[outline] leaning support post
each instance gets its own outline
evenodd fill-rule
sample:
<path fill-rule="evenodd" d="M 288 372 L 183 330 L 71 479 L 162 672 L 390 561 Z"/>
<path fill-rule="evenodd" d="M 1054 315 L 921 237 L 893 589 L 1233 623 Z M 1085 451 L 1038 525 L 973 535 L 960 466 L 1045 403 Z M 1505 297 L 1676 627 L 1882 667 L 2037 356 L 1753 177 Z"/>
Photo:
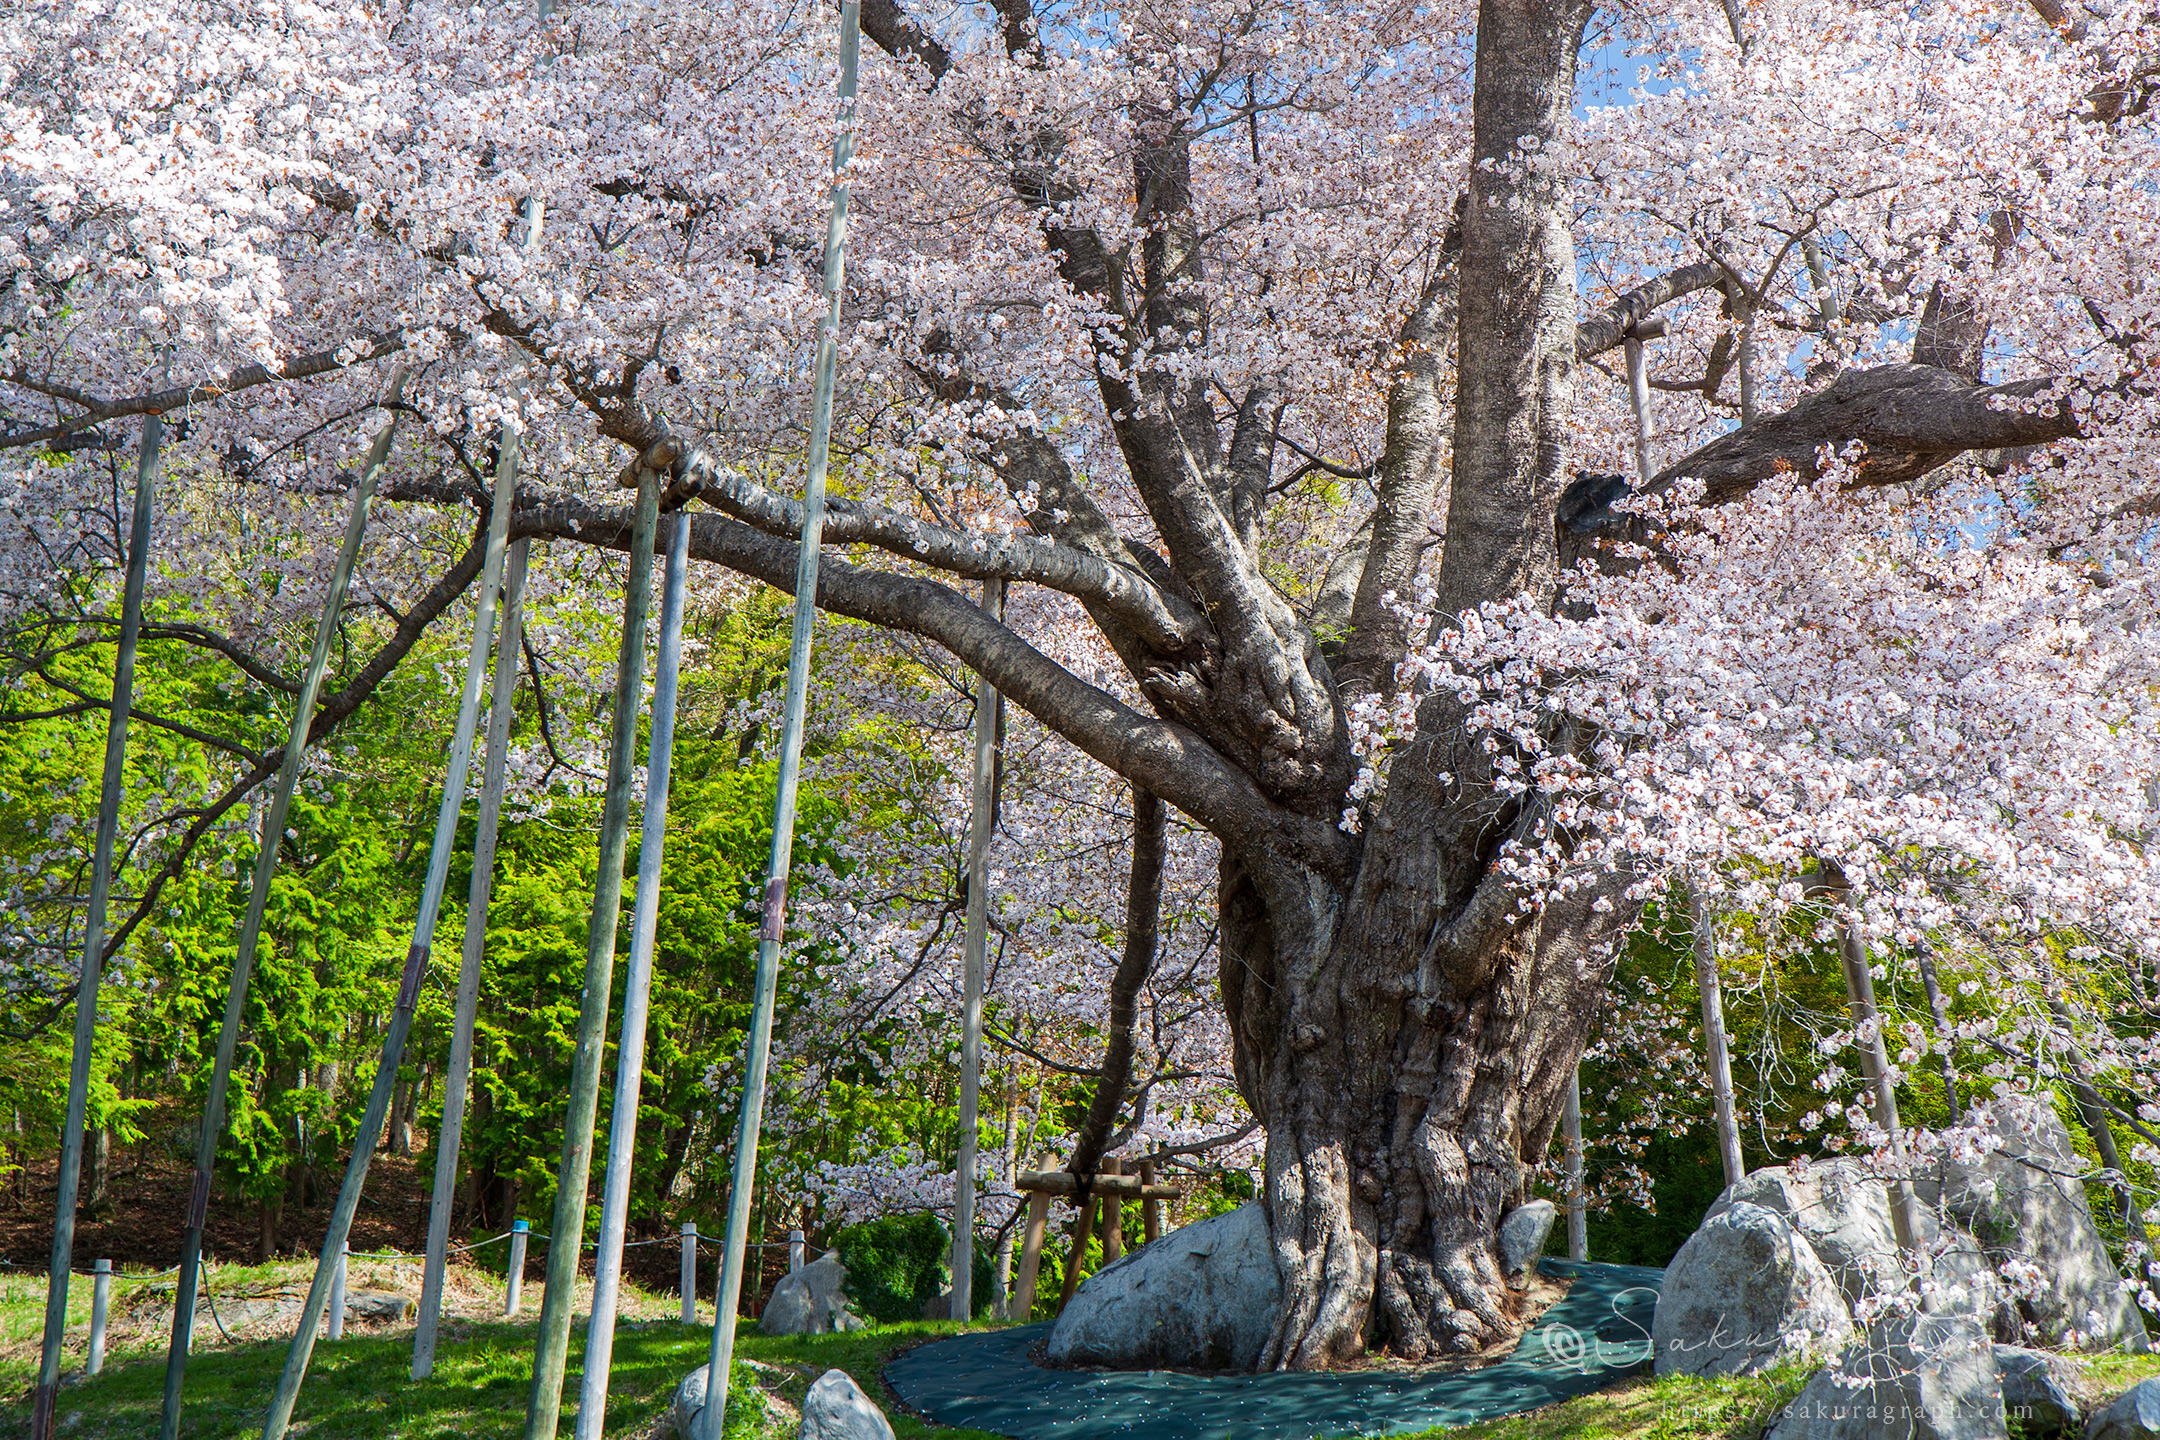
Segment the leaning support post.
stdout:
<path fill-rule="evenodd" d="M 818 556 L 824 509 L 838 329 L 841 315 L 848 194 L 847 172 L 854 141 L 860 0 L 842 0 L 840 36 L 839 118 L 834 144 L 830 211 L 823 253 L 823 295 L 827 309 L 815 356 L 815 384 L 788 676 L 776 786 L 773 833 L 764 895 L 746 1068 L 740 1105 L 722 1267 L 709 1360 L 709 1385 L 702 1440 L 721 1440 L 756 1166 L 793 832 L 796 792 L 817 593 Z"/>
<path fill-rule="evenodd" d="M 1028 1207 L 1015 1292 L 1007 1318 L 1023 1324 L 1030 1322 L 1035 1305 L 1042 1249 L 1045 1242 L 1051 1198 L 1047 1192 L 1038 1190 L 1028 1193 Z"/>
<path fill-rule="evenodd" d="M 526 1440 L 553 1440 L 558 1428 L 589 1182 L 593 1139 L 611 993 L 637 739 L 637 711 L 642 692 L 645 633 L 660 482 L 657 471 L 640 469 L 615 692 L 611 714 L 610 751 L 581 1005 L 570 1079 L 563 1152 L 559 1170 L 525 1431 Z"/>
<path fill-rule="evenodd" d="M 386 413 L 372 443 L 353 496 L 348 522 L 319 620 L 275 786 L 263 818 L 249 902 L 242 921 L 199 1136 L 179 1270 L 172 1337 L 169 1344 L 160 1432 L 161 1440 L 177 1440 L 213 1162 L 222 1134 L 225 1104 L 250 981 L 290 805 L 314 719 L 316 703 L 342 620 L 344 599 L 365 533 L 375 490 L 390 455 L 407 371 L 401 363 L 392 369 L 381 403 Z"/>
<path fill-rule="evenodd" d="M 451 1041 L 439 1130 L 422 1287 L 410 1373 L 415 1381 L 429 1378 L 433 1367 L 470 1074 L 472 1049 L 501 806 L 505 788 L 506 762 L 521 643 L 524 586 L 529 560 L 530 540 L 520 539 L 511 547 L 504 585 L 503 607 L 489 698 L 489 725 Z M 502 453 L 502 464 L 516 469 L 517 451 L 514 433 Z"/>
<path fill-rule="evenodd" d="M 516 476 L 512 466 L 499 462 L 458 715 L 432 840 L 429 863 L 409 948 L 370 1097 L 354 1140 L 351 1158 L 335 1204 L 307 1298 L 264 1426 L 264 1440 L 283 1440 L 314 1348 L 336 1259 L 346 1242 L 393 1093 L 430 954 L 435 925 L 457 839 L 477 725 L 478 705 L 487 673 L 497 591 L 503 571 Z"/>
<path fill-rule="evenodd" d="M 602 1440 L 643 1066 L 648 1005 L 655 944 L 682 636 L 690 516 L 679 512 L 671 518 L 649 743 L 631 944 L 618 1048 L 618 1065 L 592 1295 L 575 1433 L 577 1440 Z"/>
<path fill-rule="evenodd" d="M 995 747 L 1002 717 L 1002 698 L 987 678 L 978 676 L 975 699 L 967 901 L 963 954 L 962 1050 L 954 1222 L 952 1241 L 952 1295 L 949 1319 L 971 1319 L 979 1102 L 987 932 L 988 852 L 996 821 L 994 787 Z M 994 577 L 984 581 L 982 609 L 992 621 L 1003 618 L 1004 582 Z"/>
<path fill-rule="evenodd" d="M 1842 917 L 1837 927 L 1840 958 L 1864 1074 L 1871 1090 L 1876 1123 L 1884 1132 L 1896 1164 L 1904 1165 L 1904 1147 L 1901 1122 L 1895 1097 L 1881 1018 L 1876 1002 L 1868 950 L 1855 916 Z M 1917 1200 L 1909 1175 L 1899 1174 L 1888 1182 L 1892 1228 L 1900 1249 L 1917 1260 L 1922 1254 L 1924 1230 Z M 1935 1309 L 1931 1291 L 1923 1285 L 1919 1296 L 1923 1310 Z M 1837 888 L 1844 890 L 1843 875 L 1826 866 L 1837 878 Z"/>
<path fill-rule="evenodd" d="M 332 1278 L 327 1315 L 326 1338 L 335 1341 L 342 1339 L 345 1328 L 349 1271 L 349 1241 L 341 1244 Z"/>
<path fill-rule="evenodd" d="M 1736 1116 L 1727 1037 L 1724 1022 L 1714 918 L 1700 888 L 1691 887 L 1694 934 L 1694 954 L 1721 1157 L 1727 1186 L 1738 1184 L 1745 1174 Z"/>
<path fill-rule="evenodd" d="M 92 867 L 76 998 L 72 1061 L 57 1180 L 55 1224 L 40 1363 L 30 1433 L 34 1440 L 49 1440 L 53 1430 L 66 1316 L 81 1160 L 102 969 L 109 892 L 124 779 L 125 756 L 153 510 L 153 495 L 163 431 L 160 415 L 148 415 L 142 433 L 123 592 L 122 624 L 117 646 Z"/>
<path fill-rule="evenodd" d="M 1564 1104 L 1562 1122 L 1563 1129 L 1568 1249 L 1569 1259 L 1579 1262 L 1587 1261 L 1586 1193 L 1584 1155 L 1581 1126 L 1580 1066 L 1570 1074 Z"/>

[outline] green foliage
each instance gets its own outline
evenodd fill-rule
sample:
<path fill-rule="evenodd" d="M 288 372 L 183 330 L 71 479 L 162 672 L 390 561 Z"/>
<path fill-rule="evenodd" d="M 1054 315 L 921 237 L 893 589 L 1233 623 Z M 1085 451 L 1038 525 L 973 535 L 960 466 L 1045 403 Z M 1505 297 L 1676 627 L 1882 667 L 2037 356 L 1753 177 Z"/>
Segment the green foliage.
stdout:
<path fill-rule="evenodd" d="M 893 1324 L 918 1319 L 924 1304 L 946 1290 L 951 1282 L 951 1237 L 946 1227 L 933 1215 L 922 1213 L 884 1218 L 841 1229 L 834 1234 L 832 1243 L 847 1271 L 849 1293 L 856 1309 L 880 1323 Z M 974 1249 L 970 1310 L 978 1317 L 988 1314 L 992 1302 L 993 1264 L 986 1247 L 978 1244 Z"/>

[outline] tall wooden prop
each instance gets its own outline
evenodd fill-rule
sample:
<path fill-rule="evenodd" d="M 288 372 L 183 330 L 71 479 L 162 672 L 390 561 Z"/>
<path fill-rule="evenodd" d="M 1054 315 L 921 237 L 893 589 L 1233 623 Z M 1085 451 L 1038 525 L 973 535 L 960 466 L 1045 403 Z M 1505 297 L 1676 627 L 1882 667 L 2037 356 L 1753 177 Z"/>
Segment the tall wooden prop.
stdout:
<path fill-rule="evenodd" d="M 655 946 L 680 660 L 690 516 L 680 511 L 672 517 L 652 709 L 631 946 L 618 1049 L 618 1070 L 576 1429 L 576 1440 L 602 1440 L 642 1075 L 649 995 Z M 691 1287 L 685 1286 L 685 1307 L 692 1307 Z M 685 1265 L 685 1273 L 694 1284 L 694 1266 Z"/>
<path fill-rule="evenodd" d="M 757 1159 L 764 1089 L 791 854 L 801 738 L 815 615 L 819 547 L 825 499 L 838 327 L 840 323 L 848 194 L 847 171 L 855 136 L 860 0 L 843 0 L 840 35 L 839 120 L 834 143 L 830 212 L 823 253 L 823 291 L 827 315 L 816 348 L 814 397 L 788 677 L 776 787 L 775 814 L 758 949 L 751 1029 L 738 1123 L 723 1260 L 709 1360 L 709 1402 L 703 1413 L 704 1440 L 721 1440 Z"/>
<path fill-rule="evenodd" d="M 506 762 L 522 639 L 523 591 L 529 560 L 530 540 L 520 539 L 511 548 L 504 586 L 503 606 L 489 701 L 489 722 L 452 1034 L 438 1135 L 421 1297 L 410 1374 L 415 1381 L 430 1378 L 437 1339 L 464 1120 L 468 1098 L 472 1050 L 501 807 L 506 781 Z M 503 463 L 515 467 L 518 453 L 513 433 L 502 453 Z"/>
<path fill-rule="evenodd" d="M 1745 1176 L 1731 1076 L 1728 1042 L 1724 1024 L 1714 918 L 1699 889 L 1691 889 L 1694 932 L 1694 953 L 1721 1157 L 1727 1186 L 1735 1185 Z"/>
<path fill-rule="evenodd" d="M 952 1260 L 953 1277 L 949 1318 L 967 1321 L 972 1315 L 972 1286 L 980 1076 L 987 939 L 988 851 L 996 821 L 994 789 L 995 748 L 1002 718 L 1002 697 L 986 678 L 978 677 L 975 700 L 967 902 L 964 944 L 962 1063 Z M 994 578 L 984 581 L 982 608 L 992 620 L 1003 617 L 1004 581 Z"/>
<path fill-rule="evenodd" d="M 479 700 L 487 675 L 497 594 L 503 570 L 515 482 L 514 466 L 498 463 L 489 525 L 458 716 L 432 841 L 429 863 L 409 948 L 374 1083 L 304 1307 L 265 1423 L 264 1440 L 282 1440 L 306 1375 L 338 1257 L 346 1242 L 395 1085 L 432 946 L 433 935 L 462 812 L 476 729 Z"/>
<path fill-rule="evenodd" d="M 163 432 L 161 417 L 154 413 L 145 420 L 141 440 L 123 592 L 122 624 L 117 649 L 89 896 L 75 1005 L 75 1026 L 68 1098 L 63 1127 L 46 1313 L 31 1429 L 32 1440 L 51 1440 L 66 1317 L 82 1151 L 101 976 L 110 883 L 124 775 L 125 756 L 153 509 L 153 495 Z"/>
<path fill-rule="evenodd" d="M 375 489 L 390 454 L 397 422 L 394 406 L 400 401 L 407 374 L 403 364 L 393 368 L 382 401 L 388 412 L 374 438 L 354 494 L 347 525 L 324 604 L 272 796 L 264 814 L 249 903 L 242 922 L 201 1125 L 179 1269 L 172 1335 L 169 1344 L 160 1432 L 161 1440 L 176 1440 L 199 1280 L 202 1242 L 213 1164 L 222 1132 L 227 1093 L 252 972 L 290 804 L 314 719 L 316 704 L 342 617 L 343 603 L 367 525 Z"/>
<path fill-rule="evenodd" d="M 655 470 L 640 470 L 611 727 L 610 757 L 601 828 L 595 893 L 590 916 L 582 998 L 570 1079 L 563 1155 L 560 1163 L 525 1433 L 527 1440 L 552 1440 L 557 1431 L 587 1203 L 592 1146 L 611 992 L 637 738 L 637 710 L 642 690 L 645 633 L 660 480 Z"/>

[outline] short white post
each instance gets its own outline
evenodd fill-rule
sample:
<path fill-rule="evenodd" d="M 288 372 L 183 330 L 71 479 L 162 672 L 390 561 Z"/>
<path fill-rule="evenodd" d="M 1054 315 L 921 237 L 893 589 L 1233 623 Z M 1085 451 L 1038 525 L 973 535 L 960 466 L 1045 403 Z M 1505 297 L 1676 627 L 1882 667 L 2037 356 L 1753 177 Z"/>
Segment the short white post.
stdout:
<path fill-rule="evenodd" d="M 805 1251 L 803 1231 L 799 1229 L 791 1229 L 788 1233 L 788 1246 L 789 1274 L 798 1273 L 803 1267 Z"/>
<path fill-rule="evenodd" d="M 519 1311 L 529 1235 L 529 1223 L 523 1219 L 514 1221 L 510 1241 L 505 1308 L 505 1316 L 515 1317 Z"/>
<path fill-rule="evenodd" d="M 686 1221 L 683 1225 L 681 1235 L 680 1285 L 681 1293 L 681 1316 L 684 1324 L 688 1325 L 696 1323 L 697 1267 L 698 1232 L 694 1221 Z"/>
<path fill-rule="evenodd" d="M 334 1341 L 342 1338 L 345 1325 L 347 1301 L 346 1297 L 349 1256 L 349 1242 L 341 1242 L 339 1253 L 332 1276 L 326 1325 L 327 1338 Z"/>
<path fill-rule="evenodd" d="M 101 1372 L 105 1354 L 107 1321 L 112 1275 L 112 1261 L 108 1258 L 100 1258 L 95 1262 L 87 1373 L 94 1376 Z"/>

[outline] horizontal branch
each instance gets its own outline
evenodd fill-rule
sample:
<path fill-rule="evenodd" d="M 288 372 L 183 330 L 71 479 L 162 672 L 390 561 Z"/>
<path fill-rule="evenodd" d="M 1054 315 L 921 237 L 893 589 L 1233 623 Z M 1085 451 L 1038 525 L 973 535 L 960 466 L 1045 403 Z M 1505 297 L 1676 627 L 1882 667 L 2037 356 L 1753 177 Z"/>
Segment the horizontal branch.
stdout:
<path fill-rule="evenodd" d="M 1207 626 L 1203 617 L 1187 602 L 1164 593 L 1132 567 L 1116 565 L 1055 541 L 975 534 L 932 523 L 865 502 L 835 498 L 822 527 L 826 543 L 861 543 L 971 579 L 998 578 L 1041 585 L 1098 604 L 1129 626 L 1157 653 L 1172 656 L 1201 647 Z M 707 502 L 766 533 L 792 540 L 801 534 L 802 506 L 735 472 L 720 470 L 698 453 L 685 466 Z"/>
<path fill-rule="evenodd" d="M 1276 806 L 1254 782 L 1186 726 L 1146 716 L 1056 663 L 957 591 L 926 578 L 865 570 L 830 556 L 820 562 L 817 606 L 825 611 L 934 641 L 991 682 L 998 691 L 1107 768 L 1149 789 L 1226 840 L 1287 855 L 1330 875 L 1346 874 L 1354 843 L 1333 826 Z M 724 515 L 693 516 L 689 553 L 791 593 L 796 575 L 797 546 Z M 511 535 L 567 539 L 602 548 L 628 549 L 630 510 L 600 507 L 579 496 L 559 495 L 523 502 L 511 521 Z"/>
<path fill-rule="evenodd" d="M 342 346 L 297 357 L 280 366 L 247 365 L 220 379 L 158 390 L 120 399 L 106 399 L 54 382 L 43 380 L 20 368 L 0 376 L 0 381 L 84 410 L 82 415 L 56 425 L 0 433 L 0 450 L 52 444 L 106 420 L 178 410 L 265 384 L 304 380 L 378 359 L 402 349 L 404 341 L 402 328 L 380 333 L 357 350 Z"/>
<path fill-rule="evenodd" d="M 1629 331 L 1661 306 L 1691 293 L 1716 286 L 1726 273 L 1723 266 L 1710 261 L 1692 263 L 1644 282 L 1620 297 L 1597 317 L 1579 323 L 1576 330 L 1576 352 L 1578 360 L 1586 360 L 1622 344 Z"/>
<path fill-rule="evenodd" d="M 1856 440 L 1867 447 L 1856 474 L 1861 483 L 1886 484 L 1907 482 L 1968 452 L 2036 445 L 2079 435 L 2078 422 L 2067 398 L 2046 398 L 2059 382 L 2047 377 L 1991 386 L 1974 385 L 1945 370 L 1926 365 L 1895 364 L 1842 372 L 1832 383 L 1779 414 L 1766 417 L 1704 445 L 1658 473 L 1653 483 L 1662 486 L 1684 476 L 1704 482 L 1709 500 L 1727 499 L 1783 471 L 1813 477 L 1820 473 L 1818 454 L 1826 445 L 1839 452 Z"/>

